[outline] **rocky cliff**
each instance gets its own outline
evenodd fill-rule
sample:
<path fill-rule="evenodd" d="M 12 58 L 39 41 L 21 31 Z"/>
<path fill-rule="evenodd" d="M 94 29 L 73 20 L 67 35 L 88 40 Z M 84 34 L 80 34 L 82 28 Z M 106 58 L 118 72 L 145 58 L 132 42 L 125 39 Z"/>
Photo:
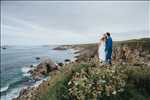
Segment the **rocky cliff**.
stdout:
<path fill-rule="evenodd" d="M 72 76 L 76 71 L 86 67 L 88 66 L 91 67 L 95 65 L 99 67 L 95 67 L 96 71 L 100 68 L 98 64 L 94 64 L 96 60 L 94 60 L 97 56 L 97 51 L 98 45 L 96 44 L 82 44 L 84 45 L 79 45 L 65 46 L 65 47 L 77 49 L 79 54 L 79 56 L 77 56 L 77 58 L 76 62 L 63 66 L 60 71 L 54 71 L 50 74 L 48 75 L 51 75 L 51 79 L 42 83 L 39 87 L 27 89 L 22 91 L 19 96 L 15 99 L 13 100 L 63 100 L 59 98 L 62 98 L 67 97 L 68 94 L 66 93 L 67 89 L 67 86 L 69 78 L 67 78 Z M 114 42 L 113 47 L 113 53 L 112 58 L 113 62 L 113 66 L 123 66 L 120 68 L 127 69 L 127 74 L 126 72 L 128 79 L 127 83 L 137 88 L 148 91 L 150 90 L 149 83 L 149 71 L 150 61 L 149 63 L 150 57 L 150 38 L 142 38 L 144 39 L 133 40 L 118 42 Z M 43 64 L 39 65 L 39 67 L 42 66 L 47 66 L 47 62 Z M 48 71 L 43 69 L 42 74 L 46 72 Z M 111 68 L 106 69 L 107 71 L 108 69 L 112 72 Z M 92 63 L 88 63 L 92 61 L 90 60 L 95 61 Z M 129 90 L 132 87 L 128 86 Z M 36 70 L 35 72 L 35 76 L 36 76 Z M 115 68 L 119 68 L 121 67 L 117 67 Z M 91 76 L 89 73 L 89 77 Z M 78 80 L 80 81 L 80 77 Z M 111 100 L 113 99 L 109 99 L 107 100 Z M 121 99 L 119 100 L 123 100 L 125 99 Z M 103 72 L 105 72 L 105 69 L 104 70 Z M 121 71 L 122 73 L 122 70 L 118 70 Z M 39 71 L 37 71 L 37 72 L 41 72 Z M 104 68 L 106 67 L 101 67 Z M 144 100 L 146 99 L 141 99 Z"/>
<path fill-rule="evenodd" d="M 115 41 L 113 44 L 113 52 L 112 57 L 113 63 L 126 63 L 135 64 L 144 63 L 148 63 L 148 62 L 150 59 L 150 38 L 144 38 L 142 39 L 132 40 L 117 42 Z M 80 54 L 78 57 L 77 55 L 78 61 L 85 60 L 85 61 L 89 59 L 90 58 L 97 57 L 97 54 L 98 44 L 85 44 L 83 45 L 76 45 L 72 48 L 78 48 L 80 47 L 79 51 L 75 53 L 80 53 Z"/>

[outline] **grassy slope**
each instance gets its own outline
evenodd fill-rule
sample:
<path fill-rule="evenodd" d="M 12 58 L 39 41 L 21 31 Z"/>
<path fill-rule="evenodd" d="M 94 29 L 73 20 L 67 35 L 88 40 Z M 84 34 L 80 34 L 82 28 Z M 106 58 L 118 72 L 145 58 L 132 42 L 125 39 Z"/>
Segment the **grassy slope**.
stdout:
<path fill-rule="evenodd" d="M 67 93 L 67 87 L 66 87 L 68 82 L 70 79 L 73 73 L 79 71 L 83 68 L 90 66 L 90 64 L 82 62 L 80 63 L 73 63 L 66 66 L 63 67 L 65 68 L 61 69 L 61 71 L 56 74 L 58 75 L 54 75 L 50 81 L 51 86 L 48 87 L 48 91 L 44 94 L 43 95 L 39 95 L 33 98 L 35 100 L 62 100 L 62 98 L 66 98 L 67 100 L 67 97 L 63 97 L 63 95 L 65 96 L 66 91 Z"/>
<path fill-rule="evenodd" d="M 126 87 L 125 92 L 119 94 L 114 96 L 113 95 L 109 97 L 105 96 L 100 100 L 150 100 L 150 97 L 148 91 L 150 91 L 150 85 L 149 87 L 150 81 L 149 77 L 150 75 L 150 67 L 146 67 L 143 71 L 140 67 L 133 66 L 135 67 L 128 66 L 124 66 L 127 70 L 128 68 L 128 77 L 129 77 L 127 86 Z M 73 67 L 68 70 L 68 68 L 61 71 L 67 71 L 67 73 L 65 72 L 63 72 L 59 74 L 57 74 L 57 78 L 53 78 L 53 81 L 55 81 L 52 86 L 49 87 L 48 91 L 47 93 L 41 96 L 37 99 L 36 97 L 35 100 L 73 100 L 69 98 L 71 97 L 69 96 L 68 95 L 68 86 L 67 86 L 69 81 L 74 73 L 75 72 L 81 72 L 79 71 L 83 68 L 87 68 L 93 66 L 93 63 L 80 63 L 70 66 L 67 67 Z M 134 81 L 135 83 L 132 82 Z M 144 83 L 139 83 L 142 82 Z M 76 68 L 73 68 L 74 67 Z"/>
<path fill-rule="evenodd" d="M 60 72 L 55 73 L 51 73 L 52 75 L 52 79 L 47 83 L 51 84 L 49 85 L 47 91 L 45 91 L 38 95 L 33 98 L 35 100 L 69 100 L 70 98 L 68 95 L 67 85 L 69 80 L 71 79 L 74 72 L 79 71 L 83 68 L 92 66 L 94 64 L 86 61 L 84 62 L 83 62 L 73 63 L 63 67 Z M 150 77 L 150 71 L 149 67 L 147 67 L 143 69 L 144 65 L 143 67 L 135 67 L 125 66 L 130 68 L 129 69 L 128 75 L 129 77 L 127 86 L 125 92 L 122 93 L 118 95 L 110 97 L 104 97 L 100 99 L 103 100 L 150 100 L 150 94 L 149 94 L 146 92 L 150 90 L 149 83 L 150 85 L 150 80 L 149 75 Z M 142 47 L 146 50 L 150 50 L 149 47 L 150 39 L 143 39 L 139 40 L 135 40 L 119 42 L 115 42 L 113 46 L 125 44 L 129 46 L 137 46 L 142 45 Z M 82 52 L 78 58 L 81 62 L 82 59 L 84 61 L 84 58 L 87 58 L 93 55 L 97 47 L 95 46 L 98 44 L 89 44 L 91 45 L 86 44 L 84 45 L 76 45 L 73 47 L 77 47 L 84 48 L 80 50 L 80 52 L 86 50 L 89 52 L 89 51 L 93 51 L 87 54 L 86 52 L 84 53 Z"/>

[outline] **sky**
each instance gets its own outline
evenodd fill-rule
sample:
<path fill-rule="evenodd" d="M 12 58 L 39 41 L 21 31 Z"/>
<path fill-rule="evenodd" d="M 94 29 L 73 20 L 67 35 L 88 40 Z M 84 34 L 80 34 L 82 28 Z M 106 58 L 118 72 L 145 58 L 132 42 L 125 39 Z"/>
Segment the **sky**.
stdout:
<path fill-rule="evenodd" d="M 150 1 L 2 1 L 1 4 L 1 44 L 4 45 L 42 45 L 65 44 L 72 44 L 89 43 L 93 43 L 98 42 L 100 37 L 106 32 L 112 32 L 112 37 L 114 41 L 126 40 L 131 39 L 146 37 L 150 37 L 150 32 L 149 34 L 150 26 L 150 22 L 149 18 L 150 16 Z"/>

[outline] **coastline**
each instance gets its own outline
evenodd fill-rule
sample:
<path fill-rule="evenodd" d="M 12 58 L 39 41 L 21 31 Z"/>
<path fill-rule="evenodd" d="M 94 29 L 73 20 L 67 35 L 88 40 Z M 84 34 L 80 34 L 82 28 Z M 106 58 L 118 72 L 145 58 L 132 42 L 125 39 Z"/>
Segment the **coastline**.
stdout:
<path fill-rule="evenodd" d="M 49 81 L 51 79 L 51 75 L 46 75 L 42 77 L 39 78 L 41 79 L 33 79 L 35 82 L 34 81 L 33 85 L 24 87 L 20 89 L 20 91 L 18 95 L 12 98 L 14 99 L 11 100 L 21 100 L 20 97 L 22 97 L 24 95 L 29 95 L 33 93 L 37 92 L 38 89 L 42 86 L 46 84 L 48 80 Z M 32 71 L 35 69 L 37 69 L 38 65 L 39 65 L 44 62 L 46 60 L 42 60 L 44 61 L 40 61 L 42 62 L 37 64 L 32 65 L 32 68 L 31 66 L 29 67 L 24 67 L 22 68 L 22 72 L 24 72 L 24 76 L 25 76 L 33 78 L 32 74 L 29 72 Z M 65 61 L 64 59 L 64 62 L 60 62 L 64 65 L 68 65 L 67 64 L 75 62 L 77 58 L 75 57 L 79 55 L 79 54 L 75 52 L 79 51 L 76 49 L 71 48 L 73 47 L 69 48 L 71 47 L 63 47 L 66 48 L 66 49 L 64 50 L 66 50 L 70 49 L 71 51 L 72 53 L 73 51 L 74 57 L 71 59 L 67 59 L 70 61 Z M 49 73 L 47 74 L 50 74 L 54 72 L 54 73 L 58 71 L 59 70 L 54 70 Z M 58 46 L 59 49 L 59 47 L 61 48 L 62 46 Z M 60 67 L 62 67 L 61 65 Z M 61 49 L 60 50 L 61 52 Z"/>
<path fill-rule="evenodd" d="M 89 44 L 84 44 L 84 45 L 66 46 L 64 46 L 70 48 L 74 48 L 78 51 L 74 52 L 77 53 L 76 60 L 73 62 L 69 64 L 66 64 L 62 70 L 56 70 L 49 73 L 49 76 L 52 76 L 42 82 L 37 87 L 29 88 L 23 91 L 18 97 L 13 99 L 14 100 L 36 100 L 35 98 L 38 94 L 43 95 L 49 90 L 49 87 L 53 87 L 53 85 L 57 83 L 56 80 L 59 81 L 60 79 L 61 78 L 57 77 L 63 73 L 69 75 L 72 71 L 74 68 L 75 70 L 74 66 L 78 66 L 81 62 L 81 64 L 86 62 L 83 61 L 87 61 L 92 58 L 96 57 L 96 55 L 92 55 L 96 52 L 95 50 L 97 49 L 96 45 L 98 44 L 91 44 L 92 46 L 87 45 Z M 119 47 L 122 46 L 122 43 L 119 43 L 120 46 L 117 48 L 115 44 L 114 46 L 116 50 L 114 53 L 113 60 L 114 58 L 113 63 L 118 64 L 124 65 L 124 64 L 136 66 L 143 66 L 143 63 L 141 62 L 144 62 L 144 64 L 147 64 L 147 60 L 143 60 L 143 58 L 141 55 L 140 59 L 137 53 L 139 53 L 140 52 L 136 50 L 140 50 L 138 46 L 140 45 L 135 42 L 129 42 L 129 43 L 125 41 L 126 42 L 124 43 L 129 45 L 127 46 L 120 47 L 122 48 Z M 120 53 L 119 54 L 118 50 L 122 51 L 124 47 L 127 47 L 127 52 L 129 56 L 125 56 L 128 57 L 128 63 L 121 57 L 125 55 Z M 134 48 L 133 54 L 131 56 L 130 53 L 132 52 L 128 52 L 133 49 Z M 147 51 L 142 51 L 142 55 L 143 54 L 145 55 Z M 143 47 L 141 48 L 146 50 L 144 46 L 144 49 Z M 133 59 L 133 58 L 137 58 L 138 59 Z M 133 43 L 133 45 L 130 44 Z M 147 58 L 145 59 L 150 59 L 148 58 Z M 116 45 L 118 46 L 118 44 Z M 145 44 L 144 45 L 145 47 Z M 68 70 L 65 70 L 66 69 Z M 63 71 L 65 72 L 62 72 Z"/>

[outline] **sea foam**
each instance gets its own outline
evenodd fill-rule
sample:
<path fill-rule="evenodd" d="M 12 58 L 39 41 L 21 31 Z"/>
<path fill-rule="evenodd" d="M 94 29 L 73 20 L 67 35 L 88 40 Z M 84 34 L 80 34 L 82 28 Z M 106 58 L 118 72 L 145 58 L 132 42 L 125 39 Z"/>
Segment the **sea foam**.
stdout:
<path fill-rule="evenodd" d="M 1 88 L 0 91 L 1 93 L 7 91 L 9 87 L 9 85 L 6 86 Z"/>

